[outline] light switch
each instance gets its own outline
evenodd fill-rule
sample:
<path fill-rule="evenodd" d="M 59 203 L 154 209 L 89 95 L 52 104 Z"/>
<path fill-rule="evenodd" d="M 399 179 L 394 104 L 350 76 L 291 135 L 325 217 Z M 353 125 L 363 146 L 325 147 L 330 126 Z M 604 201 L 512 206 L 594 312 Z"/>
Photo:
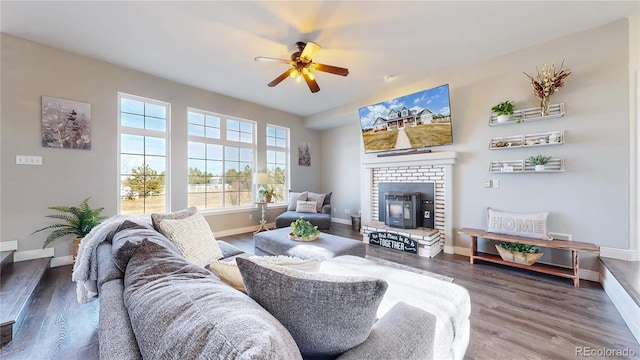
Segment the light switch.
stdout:
<path fill-rule="evenodd" d="M 16 164 L 21 165 L 42 165 L 42 157 L 40 156 L 34 156 L 16 155 Z"/>

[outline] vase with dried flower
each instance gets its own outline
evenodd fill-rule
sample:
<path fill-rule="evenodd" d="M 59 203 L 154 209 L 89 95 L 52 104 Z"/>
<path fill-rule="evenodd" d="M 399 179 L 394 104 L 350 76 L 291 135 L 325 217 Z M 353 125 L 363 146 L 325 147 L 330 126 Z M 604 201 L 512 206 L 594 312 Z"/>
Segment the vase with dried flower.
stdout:
<path fill-rule="evenodd" d="M 541 116 L 545 116 L 549 115 L 549 98 L 564 85 L 564 79 L 568 77 L 572 72 L 563 69 L 563 62 L 557 71 L 555 64 L 549 65 L 544 64 L 540 70 L 536 69 L 537 72 L 535 78 L 523 72 L 531 80 L 530 85 L 534 95 L 541 101 Z"/>

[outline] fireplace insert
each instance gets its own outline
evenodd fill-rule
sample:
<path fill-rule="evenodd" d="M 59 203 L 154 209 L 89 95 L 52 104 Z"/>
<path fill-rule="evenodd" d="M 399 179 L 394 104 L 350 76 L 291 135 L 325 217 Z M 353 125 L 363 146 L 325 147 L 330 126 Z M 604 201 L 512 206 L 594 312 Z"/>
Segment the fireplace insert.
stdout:
<path fill-rule="evenodd" d="M 420 212 L 420 203 L 421 205 L 420 193 L 408 193 L 390 192 L 384 194 L 385 202 L 385 224 L 391 227 L 413 229 L 418 228 L 418 220 Z"/>

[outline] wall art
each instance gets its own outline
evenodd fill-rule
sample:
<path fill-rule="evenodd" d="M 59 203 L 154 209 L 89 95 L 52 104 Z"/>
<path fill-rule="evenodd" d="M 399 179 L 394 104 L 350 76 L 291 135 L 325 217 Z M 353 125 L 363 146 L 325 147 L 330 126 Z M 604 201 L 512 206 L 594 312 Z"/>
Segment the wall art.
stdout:
<path fill-rule="evenodd" d="M 298 165 L 301 166 L 311 166 L 311 164 L 310 143 L 306 142 L 299 142 L 298 149 L 298 159 L 299 157 Z"/>
<path fill-rule="evenodd" d="M 42 146 L 46 147 L 91 150 L 91 104 L 46 96 L 42 96 L 42 111 L 41 126 Z"/>

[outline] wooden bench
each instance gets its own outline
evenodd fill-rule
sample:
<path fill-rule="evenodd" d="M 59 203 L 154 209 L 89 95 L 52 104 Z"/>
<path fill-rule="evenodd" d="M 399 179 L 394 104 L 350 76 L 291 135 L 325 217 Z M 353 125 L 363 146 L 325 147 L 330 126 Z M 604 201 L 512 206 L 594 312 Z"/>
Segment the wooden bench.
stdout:
<path fill-rule="evenodd" d="M 572 279 L 575 287 L 579 287 L 579 269 L 578 252 L 581 251 L 599 254 L 599 247 L 593 244 L 581 242 L 560 240 L 553 240 L 549 241 L 488 232 L 484 230 L 471 228 L 462 228 L 458 232 L 470 236 L 470 263 L 474 264 L 476 260 L 486 261 L 529 270 L 562 277 Z M 525 265 L 503 260 L 500 256 L 486 253 L 477 252 L 477 238 L 482 238 L 491 240 L 521 244 L 526 244 L 541 247 L 571 251 L 572 255 L 572 268 L 567 268 L 553 265 L 537 263 L 530 265 Z"/>

